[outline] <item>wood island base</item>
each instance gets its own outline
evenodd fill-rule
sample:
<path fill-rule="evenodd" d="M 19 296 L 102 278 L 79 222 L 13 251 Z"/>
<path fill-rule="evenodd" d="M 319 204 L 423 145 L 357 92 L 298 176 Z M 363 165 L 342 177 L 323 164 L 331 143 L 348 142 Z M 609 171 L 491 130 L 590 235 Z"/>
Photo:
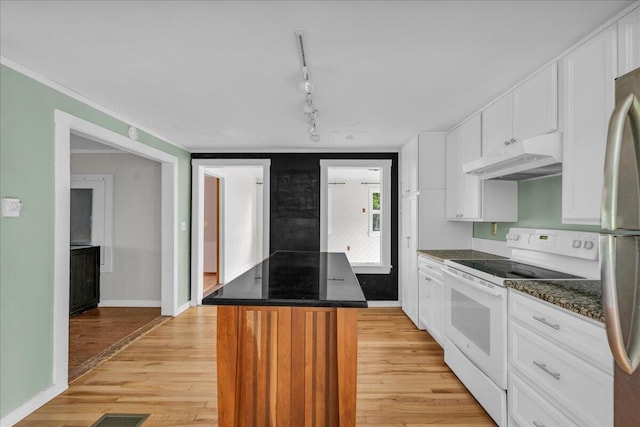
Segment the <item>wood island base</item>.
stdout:
<path fill-rule="evenodd" d="M 356 413 L 357 357 L 357 309 L 345 308 L 253 306 L 219 305 L 217 309 L 217 349 L 218 425 L 222 427 L 264 425 L 283 427 L 311 426 L 350 427 L 355 426 Z"/>

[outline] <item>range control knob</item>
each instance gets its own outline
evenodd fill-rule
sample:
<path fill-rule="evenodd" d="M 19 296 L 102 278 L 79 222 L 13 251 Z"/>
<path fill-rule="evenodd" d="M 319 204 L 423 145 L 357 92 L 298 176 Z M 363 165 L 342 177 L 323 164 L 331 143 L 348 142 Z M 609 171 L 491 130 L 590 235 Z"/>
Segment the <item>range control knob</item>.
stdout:
<path fill-rule="evenodd" d="M 586 240 L 583 245 L 584 249 L 589 250 L 593 248 L 594 246 L 594 245 L 593 241 Z"/>
<path fill-rule="evenodd" d="M 519 238 L 519 234 L 510 234 L 506 237 L 510 240 L 517 241 Z"/>
<path fill-rule="evenodd" d="M 572 245 L 572 247 L 577 249 L 581 247 L 582 246 L 582 242 L 579 240 L 573 240 Z"/>

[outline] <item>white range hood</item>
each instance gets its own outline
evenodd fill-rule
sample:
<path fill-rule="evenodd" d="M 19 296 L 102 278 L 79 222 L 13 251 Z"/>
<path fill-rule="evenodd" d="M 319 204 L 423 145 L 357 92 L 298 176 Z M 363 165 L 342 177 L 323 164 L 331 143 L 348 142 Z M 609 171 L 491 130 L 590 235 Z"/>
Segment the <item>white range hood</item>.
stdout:
<path fill-rule="evenodd" d="M 508 145 L 503 149 L 462 165 L 464 173 L 477 176 L 482 180 L 496 179 L 511 180 L 519 180 L 560 173 L 562 169 L 562 144 L 561 133 L 555 132 L 534 137 Z"/>

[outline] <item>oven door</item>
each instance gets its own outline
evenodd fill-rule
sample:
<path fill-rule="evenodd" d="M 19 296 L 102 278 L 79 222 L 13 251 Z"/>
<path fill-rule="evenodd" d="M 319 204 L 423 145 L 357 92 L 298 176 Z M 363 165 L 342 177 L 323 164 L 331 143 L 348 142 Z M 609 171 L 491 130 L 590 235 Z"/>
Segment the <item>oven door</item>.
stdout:
<path fill-rule="evenodd" d="M 507 347 L 507 290 L 502 286 L 491 284 L 472 276 L 463 273 L 450 267 L 443 268 L 445 275 L 445 335 L 481 370 L 488 376 L 501 388 L 506 390 L 507 382 L 507 369 L 506 365 Z"/>

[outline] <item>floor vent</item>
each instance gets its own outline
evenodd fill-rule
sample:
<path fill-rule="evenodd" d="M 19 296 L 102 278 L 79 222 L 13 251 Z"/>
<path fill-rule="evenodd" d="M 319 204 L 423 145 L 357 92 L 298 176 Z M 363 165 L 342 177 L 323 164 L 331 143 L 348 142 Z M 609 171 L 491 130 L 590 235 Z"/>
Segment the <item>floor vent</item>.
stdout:
<path fill-rule="evenodd" d="M 142 425 L 145 420 L 149 417 L 149 414 L 105 414 L 90 427 L 138 427 Z"/>

